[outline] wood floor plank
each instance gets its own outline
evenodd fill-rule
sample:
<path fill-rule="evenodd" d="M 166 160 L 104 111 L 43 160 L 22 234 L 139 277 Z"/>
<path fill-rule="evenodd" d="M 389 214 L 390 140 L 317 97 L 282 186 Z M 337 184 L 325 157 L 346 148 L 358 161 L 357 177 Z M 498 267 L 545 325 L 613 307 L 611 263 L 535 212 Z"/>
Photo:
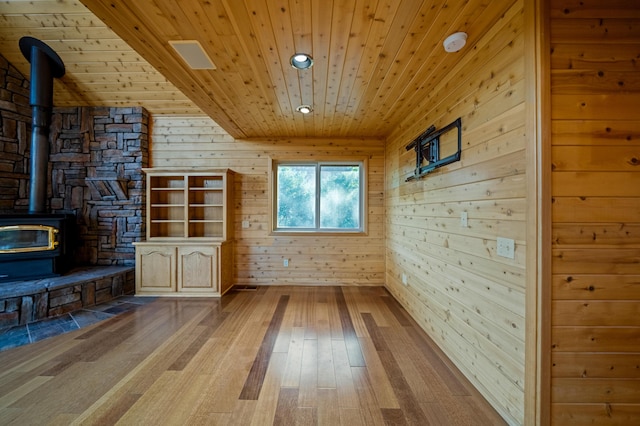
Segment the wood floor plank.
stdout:
<path fill-rule="evenodd" d="M 304 327 L 294 327 L 291 336 L 287 353 L 287 363 L 284 376 L 282 380 L 282 386 L 285 387 L 298 388 L 300 384 L 301 371 L 302 367 L 302 361 L 304 345 L 304 339 L 305 331 Z"/>
<path fill-rule="evenodd" d="M 404 417 L 409 424 L 428 424 L 428 421 L 421 408 L 419 402 L 408 383 L 402 371 L 380 331 L 371 314 L 363 312 L 362 316 L 375 347 L 377 348 L 380 361 L 386 372 L 394 394 L 397 399 Z M 395 414 L 391 417 L 396 418 Z"/>
<path fill-rule="evenodd" d="M 296 411 L 298 407 L 297 403 L 299 395 L 299 389 L 297 388 L 284 387 L 280 389 L 275 416 L 273 424 L 283 426 L 296 424 Z"/>
<path fill-rule="evenodd" d="M 94 424 L 114 424 L 120 420 L 124 414 L 128 412 L 135 403 L 139 400 L 142 395 L 138 394 L 125 393 L 114 399 L 111 404 L 110 404 L 96 416 Z"/>
<path fill-rule="evenodd" d="M 305 328 L 305 339 L 317 339 L 317 314 L 316 309 L 317 305 L 316 301 L 318 295 L 317 288 L 313 287 L 305 292 L 305 300 L 304 309 L 305 319 L 303 325 Z"/>
<path fill-rule="evenodd" d="M 342 323 L 339 305 L 338 307 L 337 296 L 338 292 L 333 287 L 331 292 L 326 294 L 327 298 L 328 309 L 329 319 L 329 324 L 331 332 L 331 339 L 344 339 Z"/>
<path fill-rule="evenodd" d="M 395 299 L 387 292 L 387 293 L 380 296 L 380 300 L 382 300 L 387 308 L 392 314 L 396 319 L 400 326 L 412 326 L 412 323 L 407 313 Z"/>
<path fill-rule="evenodd" d="M 316 339 L 304 339 L 300 379 L 298 406 L 308 408 L 317 408 L 318 404 L 318 343 Z"/>
<path fill-rule="evenodd" d="M 383 425 L 385 424 L 381 409 L 386 407 L 381 407 L 375 391 L 375 386 L 371 381 L 367 372 L 367 369 L 362 367 L 353 367 L 352 370 L 354 385 L 358 396 L 359 406 L 364 425 Z"/>
<path fill-rule="evenodd" d="M 210 339 L 213 334 L 222 324 L 227 317 L 229 313 L 220 313 L 216 308 L 202 320 L 199 325 L 202 329 L 198 334 L 197 338 L 193 341 L 174 363 L 168 368 L 171 370 L 182 370 L 201 349 L 204 344 Z"/>
<path fill-rule="evenodd" d="M 443 355 L 439 349 L 435 347 L 435 343 L 431 344 L 426 340 L 427 338 L 424 333 L 418 330 L 414 327 L 406 327 L 405 330 L 419 350 L 422 356 L 426 359 L 436 372 L 443 383 L 445 383 L 451 393 L 455 395 L 468 395 L 469 391 L 467 386 L 463 385 L 461 380 L 459 380 L 459 376 L 453 373 L 449 365 L 443 361 Z"/>
<path fill-rule="evenodd" d="M 340 411 L 337 407 L 339 406 L 337 389 L 320 388 L 318 391 L 318 425 L 340 425 Z"/>
<path fill-rule="evenodd" d="M 289 295 L 282 295 L 279 300 L 271 321 L 250 372 L 240 395 L 240 399 L 249 400 L 257 400 L 260 393 L 268 365 L 275 343 L 278 333 L 289 299 Z"/>
<path fill-rule="evenodd" d="M 289 347 L 291 341 L 293 329 L 293 322 L 289 323 L 285 318 L 282 323 L 277 337 L 274 346 L 273 352 L 277 352 L 288 353 Z"/>
<path fill-rule="evenodd" d="M 169 406 L 172 405 L 172 397 L 177 397 L 180 395 L 175 393 L 179 387 L 174 384 L 180 373 L 173 371 L 165 371 L 132 406 L 132 407 L 123 414 L 119 420 L 124 424 L 139 424 L 143 423 L 152 424 L 160 424 L 169 413 Z"/>
<path fill-rule="evenodd" d="M 77 331 L 0 353 L 0 424 L 108 424 L 271 425 L 379 425 L 392 424 L 475 425 L 479 426 L 504 424 L 501 418 L 383 288 L 273 286 L 231 293 L 221 299 L 163 298 L 142 305 L 133 311 Z"/>
<path fill-rule="evenodd" d="M 340 426 L 365 426 L 364 419 L 363 421 L 362 413 L 360 409 L 350 408 L 342 408 L 339 410 L 340 416 Z"/>
<path fill-rule="evenodd" d="M 226 426 L 247 425 L 251 424 L 251 421 L 254 416 L 258 402 L 254 400 L 238 400 L 232 413 L 226 413 L 222 414 L 218 413 L 213 413 L 207 417 L 191 418 L 184 423 L 190 425 L 195 424 L 200 424 L 204 426 L 215 425 Z M 214 414 L 218 414 L 220 416 L 215 418 Z"/>
<path fill-rule="evenodd" d="M 358 304 L 358 311 L 361 313 L 369 313 L 373 317 L 375 322 L 381 327 L 386 327 L 390 326 L 389 321 L 390 320 L 394 321 L 393 314 L 383 305 L 379 302 L 380 294 L 380 290 L 376 287 L 362 287 L 357 289 L 359 293 Z"/>
<path fill-rule="evenodd" d="M 429 420 L 430 425 L 435 426 L 449 426 L 450 422 L 447 418 L 446 414 L 441 406 L 438 402 L 423 402 L 421 404 L 422 408 L 426 415 Z"/>
<path fill-rule="evenodd" d="M 22 385 L 4 394 L 0 399 L 0 408 L 4 408 L 8 407 L 34 390 L 38 388 L 53 378 L 50 376 L 36 376 Z"/>
<path fill-rule="evenodd" d="M 384 418 L 385 425 L 390 426 L 402 426 L 412 424 L 429 425 L 429 422 L 415 423 L 408 423 L 402 410 L 400 409 L 394 409 L 385 408 L 381 409 L 383 420 Z"/>
<path fill-rule="evenodd" d="M 341 322 L 343 336 L 349 359 L 350 365 L 353 367 L 360 367 L 365 366 L 365 361 L 359 344 L 358 337 L 354 327 L 352 317 L 348 308 L 345 297 L 341 289 L 337 288 L 334 294 Z"/>
<path fill-rule="evenodd" d="M 355 386 L 346 346 L 343 340 L 334 339 L 332 342 L 332 353 L 336 378 L 336 388 L 338 392 L 340 408 L 359 408 L 359 404 L 357 392 Z"/>
<path fill-rule="evenodd" d="M 345 307 L 349 315 L 351 321 L 351 325 L 357 337 L 368 336 L 366 328 L 362 319 L 359 303 L 362 304 L 363 295 L 360 288 L 343 287 L 342 290 L 345 302 Z"/>
<path fill-rule="evenodd" d="M 366 367 L 365 372 L 368 376 L 372 384 L 378 403 L 381 408 L 400 408 L 398 400 L 395 394 L 385 367 L 373 342 L 370 337 L 361 337 L 360 342 L 366 362 Z"/>
<path fill-rule="evenodd" d="M 29 374 L 38 375 L 52 366 L 55 362 L 51 360 L 58 358 L 62 354 L 83 343 L 75 338 L 84 331 L 78 330 L 67 334 L 68 339 L 57 339 L 53 342 L 49 339 L 42 340 L 29 345 L 18 347 L 2 353 L 3 367 L 0 371 L 0 396 L 4 394 L 8 389 L 12 388 L 11 381 L 24 377 L 29 377 Z"/>
<path fill-rule="evenodd" d="M 258 426 L 269 425 L 273 423 L 275 417 L 281 385 L 281 379 L 284 372 L 287 357 L 286 353 L 274 353 L 271 359 L 263 385 L 263 389 L 257 402 L 255 413 L 251 422 L 251 426 Z"/>
<path fill-rule="evenodd" d="M 439 382 L 436 374 L 430 367 L 428 363 L 421 362 L 421 358 L 406 341 L 402 339 L 403 334 L 402 331 L 395 328 L 387 328 L 379 330 L 389 348 L 395 348 L 392 352 L 394 358 L 415 398 L 423 403 L 436 401 L 435 394 L 447 388 Z"/>
<path fill-rule="evenodd" d="M 317 314 L 316 319 L 317 323 L 318 365 L 317 363 L 318 388 L 336 388 L 335 368 L 333 358 L 332 344 L 328 304 L 322 302 L 317 304 L 316 309 Z"/>

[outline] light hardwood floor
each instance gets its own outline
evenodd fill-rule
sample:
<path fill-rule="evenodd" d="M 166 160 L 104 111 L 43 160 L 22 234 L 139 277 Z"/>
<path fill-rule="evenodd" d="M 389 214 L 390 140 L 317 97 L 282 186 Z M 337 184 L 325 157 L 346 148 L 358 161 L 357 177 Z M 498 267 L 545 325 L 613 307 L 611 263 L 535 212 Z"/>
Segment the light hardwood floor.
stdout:
<path fill-rule="evenodd" d="M 254 291 L 234 291 L 219 299 L 160 299 L 94 326 L 0 353 L 0 424 L 26 424 L 245 425 L 494 425 L 504 423 L 498 415 L 453 366 L 382 287 L 261 287 Z"/>

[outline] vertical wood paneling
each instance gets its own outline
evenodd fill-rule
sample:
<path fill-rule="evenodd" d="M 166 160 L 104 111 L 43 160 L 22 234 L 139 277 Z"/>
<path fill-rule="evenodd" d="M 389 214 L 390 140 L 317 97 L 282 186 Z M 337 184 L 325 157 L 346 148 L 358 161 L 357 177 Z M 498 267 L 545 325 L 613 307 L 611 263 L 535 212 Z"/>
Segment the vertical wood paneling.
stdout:
<path fill-rule="evenodd" d="M 504 9 L 484 37 L 470 35 L 469 46 L 456 55 L 463 55 L 459 62 L 416 109 L 387 140 L 385 190 L 387 253 L 386 285 L 393 294 L 501 414 L 511 423 L 524 423 L 526 238 L 527 211 L 525 106 L 524 15 L 523 1 L 517 1 Z M 404 147 L 431 124 L 442 127 L 458 117 L 462 118 L 462 160 L 442 168 L 417 181 L 404 182 L 413 171 L 415 154 Z M 496 255 L 496 237 L 512 238 L 516 241 L 515 260 Z M 460 212 L 468 213 L 468 227 L 461 226 Z"/>
<path fill-rule="evenodd" d="M 554 424 L 637 424 L 640 420 L 640 368 L 640 324 L 639 320 L 640 290 L 640 160 L 639 127 L 640 81 L 637 60 L 640 42 L 640 20 L 637 1 L 617 0 L 612 2 L 551 0 L 551 76 L 553 237 L 552 282 L 552 368 L 552 419 Z"/>
<path fill-rule="evenodd" d="M 305 139 L 235 140 L 210 119 L 202 116 L 183 117 L 166 115 L 152 117 L 151 142 L 152 146 L 151 163 L 153 167 L 181 167 L 198 166 L 212 168 L 229 168 L 236 171 L 234 232 L 236 237 L 234 267 L 236 284 L 251 285 L 286 284 L 315 285 L 383 285 L 384 281 L 384 150 L 382 141 L 370 139 Z M 269 161 L 280 156 L 303 159 L 342 158 L 366 158 L 368 167 L 368 234 L 343 236 L 302 235 L 272 236 L 269 229 L 270 215 Z M 250 225 L 246 230 L 242 228 L 242 221 L 248 221 Z M 284 258 L 289 259 L 289 267 L 282 266 Z"/>

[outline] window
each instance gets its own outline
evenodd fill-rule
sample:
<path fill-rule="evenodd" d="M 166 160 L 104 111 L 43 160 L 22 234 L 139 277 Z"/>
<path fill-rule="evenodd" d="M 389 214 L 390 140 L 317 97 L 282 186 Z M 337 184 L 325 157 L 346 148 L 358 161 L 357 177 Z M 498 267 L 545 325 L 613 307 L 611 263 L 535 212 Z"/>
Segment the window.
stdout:
<path fill-rule="evenodd" d="M 274 164 L 274 222 L 274 231 L 299 232 L 364 232 L 365 184 L 364 161 L 342 162 L 299 162 L 279 161 Z"/>

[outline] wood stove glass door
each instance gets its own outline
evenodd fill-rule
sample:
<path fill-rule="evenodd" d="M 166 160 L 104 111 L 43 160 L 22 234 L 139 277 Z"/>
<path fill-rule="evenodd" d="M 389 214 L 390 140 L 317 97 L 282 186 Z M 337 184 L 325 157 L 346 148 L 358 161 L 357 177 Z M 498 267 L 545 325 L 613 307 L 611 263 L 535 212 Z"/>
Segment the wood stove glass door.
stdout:
<path fill-rule="evenodd" d="M 41 225 L 12 225 L 10 226 L 0 226 L 0 253 L 18 253 L 39 251 L 56 250 L 58 243 L 56 236 L 59 230 L 51 226 Z"/>

